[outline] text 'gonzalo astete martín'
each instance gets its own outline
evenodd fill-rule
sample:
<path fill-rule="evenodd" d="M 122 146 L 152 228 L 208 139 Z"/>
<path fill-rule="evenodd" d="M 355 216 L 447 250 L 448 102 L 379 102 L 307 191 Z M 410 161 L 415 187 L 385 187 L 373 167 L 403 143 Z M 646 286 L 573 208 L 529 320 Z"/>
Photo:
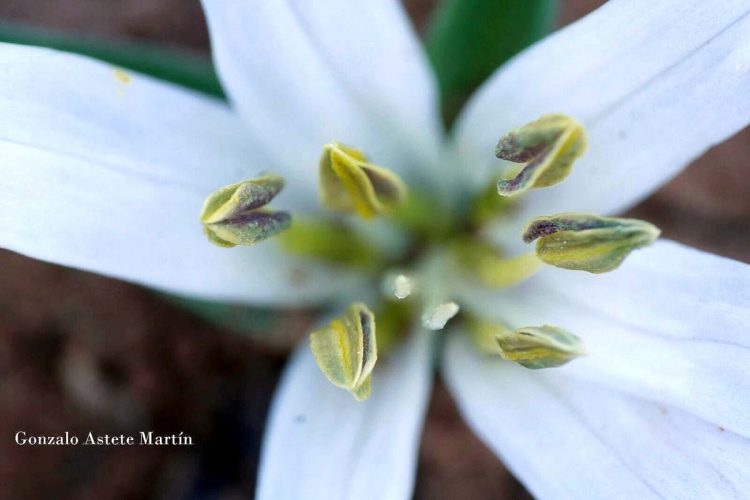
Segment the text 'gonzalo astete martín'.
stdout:
<path fill-rule="evenodd" d="M 193 445 L 192 437 L 181 432 L 177 434 L 158 434 L 152 431 L 142 431 L 134 435 L 116 434 L 96 434 L 90 431 L 82 438 L 67 432 L 61 434 L 43 435 L 31 435 L 25 431 L 19 431 L 15 433 L 16 445 L 29 446 L 120 446 L 135 445 L 158 446 L 188 446 Z"/>

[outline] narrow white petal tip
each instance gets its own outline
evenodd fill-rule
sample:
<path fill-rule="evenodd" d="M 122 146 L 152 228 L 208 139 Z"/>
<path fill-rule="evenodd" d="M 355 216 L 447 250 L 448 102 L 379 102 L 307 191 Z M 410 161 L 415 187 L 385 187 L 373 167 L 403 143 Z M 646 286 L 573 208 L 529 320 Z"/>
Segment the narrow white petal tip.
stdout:
<path fill-rule="evenodd" d="M 429 330 L 442 330 L 450 319 L 454 317 L 459 311 L 459 306 L 454 302 L 448 302 L 430 308 L 425 311 L 422 316 L 422 325 Z"/>

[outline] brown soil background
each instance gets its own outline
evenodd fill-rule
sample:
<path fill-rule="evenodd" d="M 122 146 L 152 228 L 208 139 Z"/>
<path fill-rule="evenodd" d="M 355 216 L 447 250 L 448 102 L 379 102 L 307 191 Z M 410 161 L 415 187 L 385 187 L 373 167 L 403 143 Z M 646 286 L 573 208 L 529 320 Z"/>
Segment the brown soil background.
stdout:
<path fill-rule="evenodd" d="M 246 498 L 253 492 L 259 445 L 267 407 L 284 361 L 284 351 L 251 335 L 238 335 L 207 324 L 144 289 L 118 281 L 40 262 L 0 249 L 0 481 L 2 498 L 25 499 Z M 748 170 L 750 131 L 745 131 L 707 154 L 630 214 L 661 225 L 666 237 L 750 262 L 750 177 Z M 153 40 L 206 52 L 208 39 L 199 3 L 192 0 L 24 0 L 0 0 L 0 20 L 10 20 L 121 39 Z M 416 499 L 445 499 L 528 498 L 528 494 L 463 423 L 449 394 L 439 380 L 431 401 L 420 451 Z M 17 430 L 46 434 L 68 431 L 79 436 L 87 432 L 117 434 L 144 430 L 193 435 L 195 447 L 18 447 L 12 439 Z M 583 15 L 601 2 L 594 0 L 564 1 L 559 23 L 563 25 Z M 296 312 L 281 318 L 277 329 L 304 333 L 305 314 Z M 419 26 L 431 4 L 431 0 L 410 0 L 407 5 Z"/>

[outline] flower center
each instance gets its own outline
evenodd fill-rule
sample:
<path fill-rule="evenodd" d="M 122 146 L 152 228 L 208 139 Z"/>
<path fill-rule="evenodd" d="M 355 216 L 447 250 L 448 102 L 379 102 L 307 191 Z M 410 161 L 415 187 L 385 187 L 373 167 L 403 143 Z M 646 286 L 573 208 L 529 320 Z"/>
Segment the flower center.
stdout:
<path fill-rule="evenodd" d="M 586 135 L 580 124 L 563 114 L 546 115 L 499 138 L 495 156 L 514 164 L 510 177 L 477 194 L 458 216 L 424 193 L 410 190 L 392 170 L 370 163 L 362 151 L 337 143 L 325 144 L 319 165 L 320 203 L 332 213 L 330 217 L 304 216 L 265 208 L 283 187 L 282 178 L 269 174 L 220 189 L 208 198 L 200 217 L 210 241 L 221 246 L 254 244 L 273 236 L 289 254 L 347 267 L 371 277 L 372 288 L 380 294 L 367 293 L 368 303 L 354 302 L 343 314 L 310 334 L 311 349 L 321 370 L 333 384 L 349 391 L 359 400 L 368 398 L 378 353 L 387 354 L 416 323 L 429 330 L 441 330 L 458 316 L 462 327 L 481 351 L 535 369 L 560 366 L 584 353 L 582 340 L 559 326 L 512 325 L 490 320 L 464 302 L 466 288 L 481 288 L 483 293 L 513 286 L 531 277 L 546 264 L 566 269 L 599 273 L 614 271 L 631 251 L 651 244 L 659 235 L 659 230 L 646 222 L 576 212 L 542 217 L 529 221 L 522 236 L 526 244 L 536 240 L 535 251 L 509 256 L 483 238 L 490 221 L 512 216 L 520 193 L 557 184 L 568 176 L 576 159 L 586 150 Z"/>

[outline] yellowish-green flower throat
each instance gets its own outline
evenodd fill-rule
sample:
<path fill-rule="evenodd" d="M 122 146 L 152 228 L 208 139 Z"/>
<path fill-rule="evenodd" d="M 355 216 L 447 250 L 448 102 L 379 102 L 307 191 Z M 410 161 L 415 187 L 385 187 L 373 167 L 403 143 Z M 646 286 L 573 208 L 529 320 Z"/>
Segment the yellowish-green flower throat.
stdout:
<path fill-rule="evenodd" d="M 359 401 L 371 394 L 379 352 L 385 356 L 411 329 L 442 330 L 446 325 L 463 324 L 457 331 L 465 331 L 483 353 L 533 369 L 558 367 L 586 353 L 581 338 L 559 327 L 545 324 L 544 311 L 539 311 L 540 326 L 514 325 L 488 320 L 471 307 L 463 308 L 461 288 L 468 286 L 486 289 L 510 288 L 532 277 L 546 265 L 598 274 L 615 270 L 631 252 L 649 245 L 659 237 L 659 230 L 647 222 L 577 212 L 541 216 L 529 221 L 520 237 L 527 243 L 536 242 L 534 251 L 512 255 L 483 237 L 489 224 L 512 215 L 524 192 L 560 183 L 571 173 L 575 160 L 585 152 L 587 140 L 583 125 L 563 114 L 548 114 L 501 136 L 495 151 L 497 158 L 519 164 L 513 175 L 480 192 L 460 210 L 449 210 L 438 197 L 406 184 L 393 170 L 371 163 L 362 151 L 336 142 L 324 145 L 318 166 L 320 202 L 327 215 L 300 214 L 266 208 L 285 185 L 280 175 L 268 174 L 219 189 L 206 199 L 200 218 L 209 241 L 219 246 L 254 245 L 274 236 L 285 251 L 297 257 L 349 268 L 370 278 L 371 285 L 343 313 L 310 334 L 310 345 L 318 366 L 332 384 L 350 392 Z"/>

